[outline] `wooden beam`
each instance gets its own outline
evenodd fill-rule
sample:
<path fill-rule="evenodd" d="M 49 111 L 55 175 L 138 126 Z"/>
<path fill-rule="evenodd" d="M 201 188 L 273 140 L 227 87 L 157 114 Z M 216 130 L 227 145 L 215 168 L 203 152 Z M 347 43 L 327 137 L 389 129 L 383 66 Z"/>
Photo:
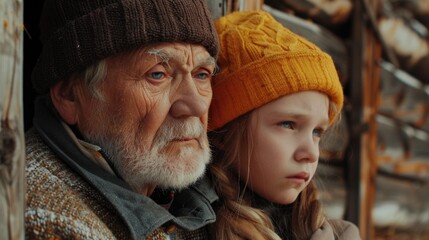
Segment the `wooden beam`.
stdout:
<path fill-rule="evenodd" d="M 15 0 L 0 0 L 0 19 L 1 23 L 0 28 L 0 239 L 24 239 L 24 195 L 25 191 L 24 186 L 25 181 L 24 166 L 25 161 L 23 123 L 22 86 L 23 52 L 23 1 Z"/>

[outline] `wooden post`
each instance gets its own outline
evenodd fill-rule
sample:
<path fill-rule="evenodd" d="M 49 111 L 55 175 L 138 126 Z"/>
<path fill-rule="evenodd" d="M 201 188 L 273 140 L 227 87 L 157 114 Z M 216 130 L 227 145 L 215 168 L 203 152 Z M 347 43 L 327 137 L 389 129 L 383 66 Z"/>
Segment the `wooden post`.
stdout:
<path fill-rule="evenodd" d="M 375 180 L 377 173 L 376 151 L 377 143 L 377 131 L 376 116 L 378 109 L 379 88 L 380 76 L 380 69 L 378 61 L 381 57 L 381 47 L 374 27 L 376 27 L 376 10 L 380 8 L 381 0 L 374 1 L 362 0 L 355 0 L 355 8 L 353 38 L 351 82 L 350 86 L 351 98 L 351 117 L 352 135 L 349 153 L 348 165 L 347 175 L 349 178 L 348 194 L 347 219 L 355 223 L 359 226 L 362 239 L 374 239 L 374 230 L 372 222 L 372 210 L 374 206 L 375 196 Z M 364 20 L 369 20 L 370 25 Z"/>
<path fill-rule="evenodd" d="M 23 0 L 0 0 L 0 19 L 1 23 L 0 28 L 0 239 L 24 239 L 24 211 L 25 175 L 24 170 L 25 154 L 23 126 L 22 82 L 23 56 Z"/>
<path fill-rule="evenodd" d="M 361 196 L 361 142 L 362 134 L 367 130 L 362 118 L 363 112 L 362 90 L 363 78 L 363 61 L 364 57 L 362 53 L 364 52 L 364 18 L 363 7 L 360 0 L 354 0 L 354 6 L 353 23 L 352 40 L 353 46 L 350 51 L 350 78 L 348 86 L 349 97 L 348 95 L 349 106 L 345 106 L 350 128 L 350 141 L 346 153 L 346 168 L 345 170 L 347 194 L 346 205 L 346 219 L 354 223 L 360 228 L 362 238 L 365 239 L 366 229 L 361 227 L 361 218 L 360 214 L 361 210 L 361 204 L 360 200 Z"/>
<path fill-rule="evenodd" d="M 372 219 L 372 212 L 374 208 L 376 187 L 376 179 L 378 167 L 377 160 L 377 127 L 376 116 L 378 112 L 379 104 L 379 92 L 381 72 L 380 67 L 381 52 L 382 48 L 378 34 L 377 15 L 382 6 L 382 0 L 371 1 L 366 0 L 362 1 L 367 17 L 370 22 L 370 28 L 366 27 L 364 56 L 363 75 L 363 82 L 362 86 L 364 90 L 363 93 L 363 119 L 368 125 L 368 131 L 362 138 L 361 178 L 361 188 L 362 192 L 360 202 L 361 202 L 360 223 L 362 235 L 363 239 L 375 239 L 374 225 Z M 386 51 L 386 54 L 391 53 Z"/>

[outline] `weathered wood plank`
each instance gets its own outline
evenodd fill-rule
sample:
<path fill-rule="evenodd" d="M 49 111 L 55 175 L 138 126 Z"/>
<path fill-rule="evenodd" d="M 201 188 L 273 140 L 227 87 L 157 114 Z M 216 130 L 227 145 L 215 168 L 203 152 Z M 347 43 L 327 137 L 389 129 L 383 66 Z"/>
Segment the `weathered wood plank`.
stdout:
<path fill-rule="evenodd" d="M 0 239 L 24 239 L 24 200 L 25 186 L 24 163 L 25 159 L 24 146 L 23 119 L 22 90 L 22 76 L 23 58 L 22 39 L 23 33 L 22 29 L 23 9 L 23 0 L 0 0 L 0 18 L 1 22 L 0 29 Z"/>
<path fill-rule="evenodd" d="M 378 126 L 376 122 L 376 118 L 379 107 L 380 69 L 378 62 L 381 57 L 382 46 L 377 36 L 375 25 L 365 29 L 363 67 L 363 80 L 362 84 L 363 90 L 362 94 L 363 100 L 363 120 L 368 126 L 367 132 L 362 135 L 361 152 L 361 163 L 360 182 L 361 186 L 360 205 L 360 225 L 361 235 L 363 239 L 374 239 L 374 226 L 372 216 L 372 212 L 374 208 L 376 186 L 375 182 L 378 168 L 377 159 L 377 130 Z M 362 1 L 364 10 L 367 17 L 374 22 L 376 13 L 381 7 L 382 0 L 370 1 L 366 0 Z"/>
<path fill-rule="evenodd" d="M 261 10 L 263 6 L 264 1 L 262 0 L 229 0 L 228 3 L 228 13 L 230 13 L 236 11 L 259 10 Z"/>

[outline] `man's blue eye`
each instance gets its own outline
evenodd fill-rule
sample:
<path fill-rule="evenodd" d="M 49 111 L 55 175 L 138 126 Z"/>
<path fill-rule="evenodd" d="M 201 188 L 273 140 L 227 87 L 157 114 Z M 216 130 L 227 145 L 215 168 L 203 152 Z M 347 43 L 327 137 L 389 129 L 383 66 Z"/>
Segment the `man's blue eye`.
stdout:
<path fill-rule="evenodd" d="M 166 75 L 162 72 L 152 72 L 151 74 L 150 72 L 150 77 L 154 79 L 157 79 L 158 80 L 164 77 Z"/>
<path fill-rule="evenodd" d="M 209 74 L 207 73 L 199 73 L 195 75 L 196 78 L 201 79 L 203 80 L 208 78 L 209 76 Z"/>

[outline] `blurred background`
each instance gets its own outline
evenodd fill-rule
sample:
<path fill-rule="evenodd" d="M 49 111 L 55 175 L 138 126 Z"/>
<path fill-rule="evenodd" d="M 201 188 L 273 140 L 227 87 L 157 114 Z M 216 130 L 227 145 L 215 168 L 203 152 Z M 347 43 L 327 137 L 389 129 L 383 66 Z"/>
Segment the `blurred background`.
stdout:
<path fill-rule="evenodd" d="M 346 101 L 341 120 L 332 130 L 322 144 L 322 151 L 317 178 L 321 197 L 326 213 L 332 217 L 346 219 L 358 225 L 363 239 L 410 239 L 414 240 L 429 239 L 429 30 L 429 0 L 244 0 L 207 0 L 215 19 L 233 11 L 264 10 L 269 12 L 286 27 L 312 41 L 333 57 L 346 95 Z M 39 38 L 38 21 L 43 1 L 24 0 L 24 22 L 25 26 L 24 43 L 24 126 L 26 131 L 32 125 L 33 105 L 35 94 L 30 81 L 31 71 L 42 47 Z"/>

